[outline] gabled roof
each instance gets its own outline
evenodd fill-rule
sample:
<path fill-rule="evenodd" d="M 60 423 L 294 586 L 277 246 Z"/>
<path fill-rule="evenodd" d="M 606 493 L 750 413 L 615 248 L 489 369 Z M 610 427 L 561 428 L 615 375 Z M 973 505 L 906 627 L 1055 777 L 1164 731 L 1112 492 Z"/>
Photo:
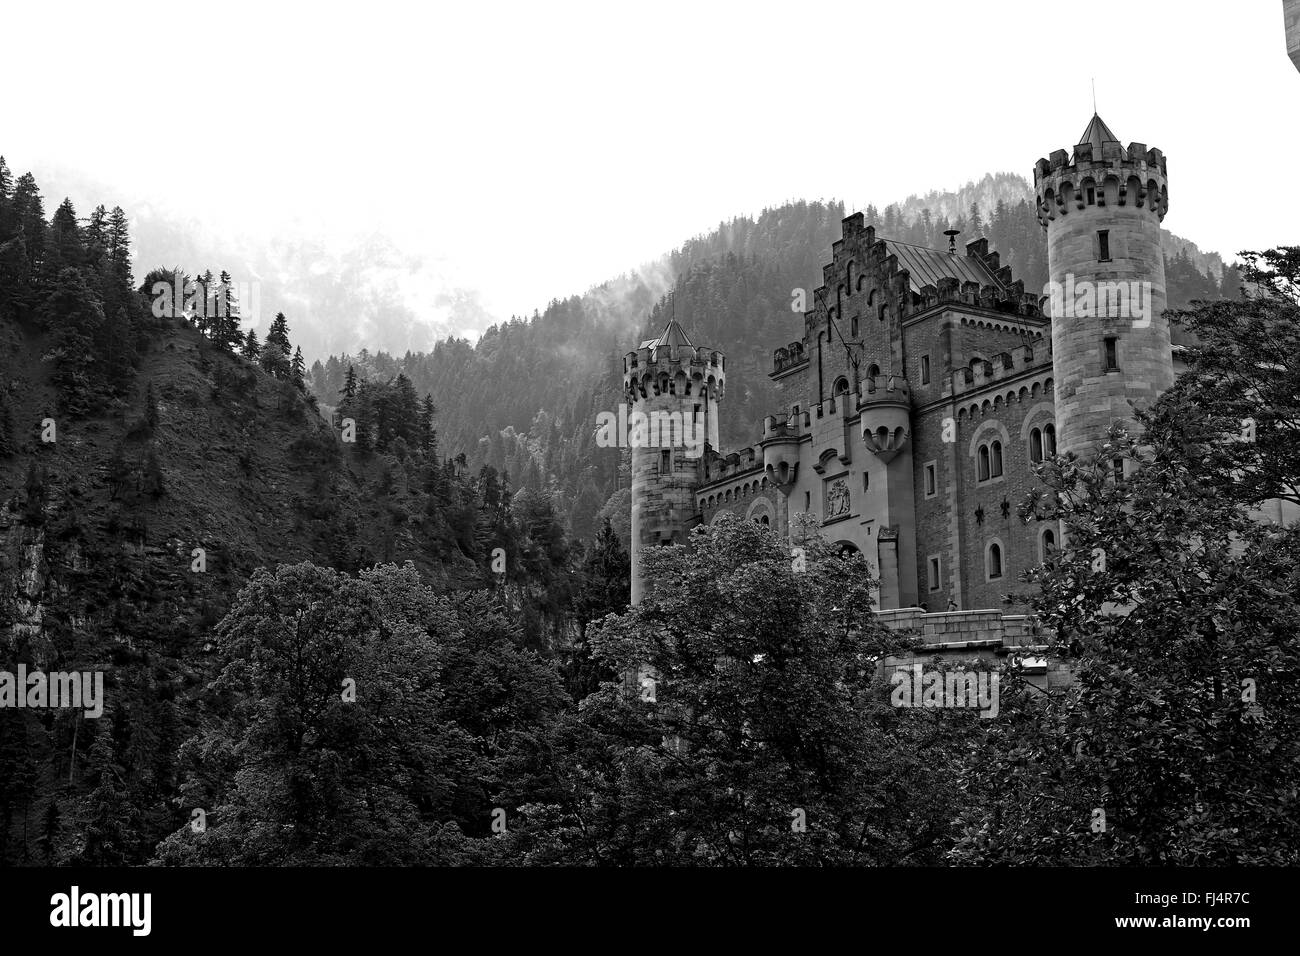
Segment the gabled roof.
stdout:
<path fill-rule="evenodd" d="M 1118 139 L 1104 122 L 1095 112 L 1093 116 L 1089 122 L 1078 145 L 1090 144 L 1093 148 L 1094 155 L 1100 157 L 1102 153 L 1102 144 L 1107 143 L 1122 145 Z"/>
<path fill-rule="evenodd" d="M 992 285 L 1002 290 L 1002 284 L 981 257 L 955 254 L 890 239 L 885 239 L 888 251 L 896 255 L 899 267 L 908 271 L 911 290 L 918 293 L 926 285 L 937 285 L 940 278 L 951 277 L 963 282 L 973 281 L 981 286 Z"/>

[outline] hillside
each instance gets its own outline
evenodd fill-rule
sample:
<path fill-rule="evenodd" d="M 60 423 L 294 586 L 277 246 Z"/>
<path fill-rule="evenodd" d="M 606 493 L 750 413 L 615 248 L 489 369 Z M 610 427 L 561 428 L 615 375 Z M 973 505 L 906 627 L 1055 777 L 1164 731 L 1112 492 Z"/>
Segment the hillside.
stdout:
<path fill-rule="evenodd" d="M 278 314 L 263 344 L 243 335 L 232 312 L 156 316 L 148 292 L 167 272 L 133 277 L 126 214 L 98 207 L 84 220 L 67 201 L 48 220 L 33 176 L 11 177 L 0 159 L 0 646 L 0 672 L 17 668 L 105 673 L 106 701 L 100 720 L 67 710 L 10 710 L 0 712 L 0 862 L 145 863 L 162 839 L 186 823 L 178 800 L 180 743 L 200 726 L 209 685 L 219 668 L 213 632 L 255 570 L 304 562 L 350 574 L 381 562 L 412 565 L 418 580 L 440 592 L 490 591 L 493 607 L 510 611 L 510 624 L 496 638 L 567 666 L 585 621 L 626 600 L 625 563 L 608 541 L 590 557 L 604 576 L 591 595 L 584 590 L 586 553 L 566 539 L 544 494 L 513 492 L 494 470 L 443 458 L 430 402 L 421 402 L 408 381 L 361 384 L 356 393 L 357 440 L 350 443 L 305 388 L 302 360 L 285 317 Z M 584 686 L 592 674 L 576 666 L 565 672 Z"/>

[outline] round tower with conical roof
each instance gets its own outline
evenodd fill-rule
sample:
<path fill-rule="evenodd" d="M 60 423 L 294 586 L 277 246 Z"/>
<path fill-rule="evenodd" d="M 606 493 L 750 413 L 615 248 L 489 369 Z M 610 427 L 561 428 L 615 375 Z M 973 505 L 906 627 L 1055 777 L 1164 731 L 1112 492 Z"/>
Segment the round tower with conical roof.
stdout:
<path fill-rule="evenodd" d="M 1174 380 L 1169 326 L 1163 315 L 1166 302 L 1164 259 L 1160 243 L 1160 224 L 1168 208 L 1166 159 L 1160 150 L 1133 141 L 1126 149 L 1095 113 L 1071 155 L 1060 149 L 1036 163 L 1034 177 L 1038 217 L 1047 234 L 1050 283 L 1046 291 L 1051 309 L 1057 441 L 1058 451 L 1084 453 L 1100 444 L 1114 421 L 1133 422 L 1133 406 L 1148 407 Z"/>
<path fill-rule="evenodd" d="M 725 384 L 725 357 L 716 350 L 695 346 L 674 318 L 658 337 L 642 342 L 638 349 L 624 356 L 624 375 L 627 443 L 631 452 L 631 603 L 639 603 L 644 591 L 641 553 L 644 548 L 683 543 L 697 512 L 695 493 L 702 480 L 705 450 L 718 448 L 718 406 Z"/>

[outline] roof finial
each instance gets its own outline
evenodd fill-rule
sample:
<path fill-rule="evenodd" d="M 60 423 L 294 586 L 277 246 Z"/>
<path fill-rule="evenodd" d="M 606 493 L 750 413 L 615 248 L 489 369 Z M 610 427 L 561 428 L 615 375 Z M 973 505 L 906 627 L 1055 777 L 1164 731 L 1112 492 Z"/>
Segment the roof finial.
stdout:
<path fill-rule="evenodd" d="M 1094 115 L 1097 115 L 1097 109 L 1095 87 L 1095 77 L 1091 78 L 1092 88 L 1092 95 L 1094 111 Z"/>

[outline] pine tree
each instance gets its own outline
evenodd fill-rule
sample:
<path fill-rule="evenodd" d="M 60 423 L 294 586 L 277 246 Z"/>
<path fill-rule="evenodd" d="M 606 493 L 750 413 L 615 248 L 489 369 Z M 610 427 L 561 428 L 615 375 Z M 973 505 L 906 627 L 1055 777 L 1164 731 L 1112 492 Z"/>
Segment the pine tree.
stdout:
<path fill-rule="evenodd" d="M 371 383 L 363 381 L 358 389 L 356 397 L 356 412 L 354 416 L 355 426 L 355 447 L 358 457 L 365 458 L 372 452 L 372 439 L 371 435 L 372 421 Z"/>
<path fill-rule="evenodd" d="M 50 274 L 55 274 L 63 267 L 79 268 L 84 264 L 85 254 L 74 208 L 70 200 L 65 198 L 56 211 L 50 225 L 45 268 Z"/>
<path fill-rule="evenodd" d="M 220 274 L 219 284 L 215 296 L 216 311 L 211 321 L 213 339 L 219 347 L 226 351 L 234 352 L 239 346 L 243 338 L 240 328 L 240 306 L 236 296 L 230 274 L 224 270 Z"/>
<path fill-rule="evenodd" d="M 261 347 L 258 341 L 255 330 L 251 329 L 246 333 L 244 345 L 240 353 L 246 358 L 255 361 L 260 357 L 261 351 Z"/>
<path fill-rule="evenodd" d="M 293 384 L 301 390 L 305 388 L 305 362 L 302 355 L 300 347 L 295 349 L 292 360 L 290 377 Z"/>
<path fill-rule="evenodd" d="M 291 347 L 288 333 L 289 329 L 283 312 L 278 312 L 267 334 L 261 357 L 262 368 L 277 378 L 286 380 L 291 374 Z"/>
<path fill-rule="evenodd" d="M 214 276 L 210 270 L 206 270 L 196 283 L 197 287 L 197 313 L 195 319 L 196 325 L 200 332 L 211 337 L 215 330 L 217 310 L 217 302 Z"/>
<path fill-rule="evenodd" d="M 426 393 L 422 403 L 420 415 L 420 446 L 429 460 L 436 462 L 438 442 L 435 420 L 436 410 L 431 395 Z"/>
<path fill-rule="evenodd" d="M 88 412 L 96 402 L 102 379 L 97 372 L 94 340 L 105 320 L 103 309 L 81 275 L 72 269 L 64 269 L 43 302 L 40 315 L 51 334 L 51 347 L 44 358 L 56 366 L 52 378 L 59 391 L 60 406 L 66 412 L 75 416 Z"/>
<path fill-rule="evenodd" d="M 11 211 L 16 229 L 21 231 L 27 254 L 29 267 L 35 269 L 43 261 L 46 234 L 47 230 L 43 202 L 39 189 L 32 174 L 28 172 L 19 177 L 15 185 L 11 202 Z"/>
<path fill-rule="evenodd" d="M 102 204 L 95 208 L 84 230 L 84 243 L 86 251 L 86 262 L 101 273 L 107 271 L 109 242 L 108 213 Z"/>
<path fill-rule="evenodd" d="M 340 392 L 343 396 L 345 402 L 352 399 L 356 395 L 357 387 L 356 373 L 353 365 L 349 364 L 344 385 Z"/>

